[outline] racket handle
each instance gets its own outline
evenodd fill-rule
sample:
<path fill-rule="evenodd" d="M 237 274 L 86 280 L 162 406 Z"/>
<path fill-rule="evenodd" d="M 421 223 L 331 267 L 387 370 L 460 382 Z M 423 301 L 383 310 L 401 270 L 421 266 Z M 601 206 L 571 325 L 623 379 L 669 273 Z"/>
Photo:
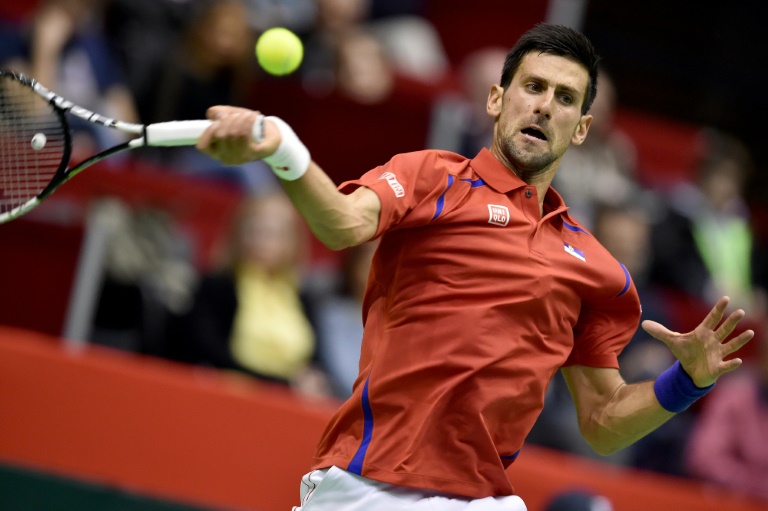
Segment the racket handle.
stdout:
<path fill-rule="evenodd" d="M 212 123 L 212 121 L 206 120 L 190 120 L 188 121 L 176 121 L 164 122 L 147 125 L 145 129 L 144 143 L 149 146 L 191 146 L 196 144 L 202 134 Z M 263 139 L 264 127 L 264 116 L 260 115 L 254 124 L 252 132 L 253 141 L 260 141 Z"/>

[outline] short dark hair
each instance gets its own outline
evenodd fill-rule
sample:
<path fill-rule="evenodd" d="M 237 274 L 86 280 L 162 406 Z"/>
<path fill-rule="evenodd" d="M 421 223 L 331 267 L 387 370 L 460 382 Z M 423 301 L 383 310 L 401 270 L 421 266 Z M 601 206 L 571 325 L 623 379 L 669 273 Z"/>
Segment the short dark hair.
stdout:
<path fill-rule="evenodd" d="M 574 59 L 583 65 L 589 72 L 589 82 L 581 111 L 582 115 L 587 113 L 591 107 L 597 93 L 598 65 L 600 58 L 592 44 L 586 36 L 567 26 L 544 23 L 539 23 L 520 37 L 517 42 L 507 55 L 503 68 L 500 84 L 504 91 L 508 88 L 525 55 L 531 52 L 545 53 Z"/>

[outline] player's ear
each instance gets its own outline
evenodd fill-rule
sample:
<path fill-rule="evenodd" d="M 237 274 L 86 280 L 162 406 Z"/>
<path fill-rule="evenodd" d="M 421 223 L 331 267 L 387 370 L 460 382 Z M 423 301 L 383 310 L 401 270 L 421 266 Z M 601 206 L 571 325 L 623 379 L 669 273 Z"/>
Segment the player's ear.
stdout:
<path fill-rule="evenodd" d="M 500 115 L 502 107 L 502 102 L 503 98 L 504 90 L 501 86 L 497 85 L 492 85 L 490 89 L 487 101 L 487 111 L 490 116 L 496 118 Z"/>
<path fill-rule="evenodd" d="M 575 130 L 571 140 L 571 144 L 577 146 L 582 144 L 586 138 L 593 118 L 593 116 L 587 114 L 582 116 Z"/>

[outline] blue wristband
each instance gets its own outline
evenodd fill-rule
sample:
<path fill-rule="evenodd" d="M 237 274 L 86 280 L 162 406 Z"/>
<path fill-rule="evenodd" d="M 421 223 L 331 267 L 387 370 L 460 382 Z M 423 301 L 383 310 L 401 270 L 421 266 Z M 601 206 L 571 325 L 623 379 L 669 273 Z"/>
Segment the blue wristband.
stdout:
<path fill-rule="evenodd" d="M 654 391 L 658 400 L 662 407 L 668 411 L 675 413 L 679 413 L 685 410 L 692 404 L 701 397 L 705 395 L 713 388 L 715 384 L 702 388 L 696 386 L 691 378 L 682 367 L 678 360 L 675 363 L 659 375 L 654 383 Z"/>

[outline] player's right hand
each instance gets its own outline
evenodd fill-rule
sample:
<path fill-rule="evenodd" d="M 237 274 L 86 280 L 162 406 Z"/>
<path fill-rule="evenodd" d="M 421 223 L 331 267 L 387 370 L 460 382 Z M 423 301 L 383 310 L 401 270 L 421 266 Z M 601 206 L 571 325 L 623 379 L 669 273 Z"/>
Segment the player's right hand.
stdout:
<path fill-rule="evenodd" d="M 273 154 L 281 143 L 281 134 L 271 120 L 264 120 L 264 138 L 260 141 L 253 140 L 253 132 L 254 124 L 260 117 L 260 112 L 238 107 L 226 106 L 215 106 L 208 109 L 206 115 L 213 123 L 202 135 L 196 145 L 197 149 L 227 165 L 236 165 L 264 158 Z"/>

